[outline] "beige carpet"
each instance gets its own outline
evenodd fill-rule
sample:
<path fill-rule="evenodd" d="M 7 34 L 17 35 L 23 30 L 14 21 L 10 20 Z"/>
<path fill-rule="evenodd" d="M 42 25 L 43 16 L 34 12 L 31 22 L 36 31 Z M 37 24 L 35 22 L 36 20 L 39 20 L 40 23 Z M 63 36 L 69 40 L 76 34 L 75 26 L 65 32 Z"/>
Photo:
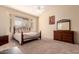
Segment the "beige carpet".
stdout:
<path fill-rule="evenodd" d="M 10 41 L 10 42 L 1 46 L 0 47 L 0 51 L 12 48 L 13 47 L 15 47 L 15 43 L 12 41 Z"/>
<path fill-rule="evenodd" d="M 22 46 L 15 41 L 14 40 L 11 42 L 7 44 L 3 45 L 5 47 L 0 47 L 0 50 L 5 49 L 6 49 L 16 46 L 21 49 L 22 52 L 28 54 L 55 54 L 53 53 L 58 54 L 66 54 L 79 53 L 79 45 L 77 44 L 72 44 L 64 42 L 52 40 L 47 40 L 49 39 L 45 40 L 38 40 L 27 43 L 23 45 Z"/>

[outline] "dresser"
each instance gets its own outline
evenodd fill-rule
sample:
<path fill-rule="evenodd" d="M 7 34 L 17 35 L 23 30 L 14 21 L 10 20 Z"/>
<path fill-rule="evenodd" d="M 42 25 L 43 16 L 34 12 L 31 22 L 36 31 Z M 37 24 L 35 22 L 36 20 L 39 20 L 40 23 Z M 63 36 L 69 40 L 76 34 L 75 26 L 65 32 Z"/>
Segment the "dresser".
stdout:
<path fill-rule="evenodd" d="M 74 43 L 74 31 L 66 30 L 57 30 L 55 31 L 54 32 L 54 40 L 57 40 L 66 42 L 70 43 Z"/>
<path fill-rule="evenodd" d="M 0 36 L 0 46 L 4 44 L 8 43 L 8 35 L 2 35 L 4 36 Z"/>

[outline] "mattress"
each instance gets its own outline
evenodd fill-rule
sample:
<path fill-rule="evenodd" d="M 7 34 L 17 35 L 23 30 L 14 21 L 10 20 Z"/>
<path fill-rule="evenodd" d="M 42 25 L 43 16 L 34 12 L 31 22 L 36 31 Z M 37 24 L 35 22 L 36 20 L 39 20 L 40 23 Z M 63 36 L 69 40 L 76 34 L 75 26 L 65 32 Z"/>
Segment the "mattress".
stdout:
<path fill-rule="evenodd" d="M 26 33 L 23 33 L 23 40 L 25 41 L 38 38 L 40 35 L 40 33 L 38 32 L 30 32 Z M 19 41 L 20 44 L 22 40 L 22 38 L 21 33 L 15 33 L 14 36 L 15 39 Z"/>
<path fill-rule="evenodd" d="M 31 32 L 27 33 L 23 33 L 23 39 L 28 39 L 35 38 L 39 36 L 39 33 L 35 32 Z"/>

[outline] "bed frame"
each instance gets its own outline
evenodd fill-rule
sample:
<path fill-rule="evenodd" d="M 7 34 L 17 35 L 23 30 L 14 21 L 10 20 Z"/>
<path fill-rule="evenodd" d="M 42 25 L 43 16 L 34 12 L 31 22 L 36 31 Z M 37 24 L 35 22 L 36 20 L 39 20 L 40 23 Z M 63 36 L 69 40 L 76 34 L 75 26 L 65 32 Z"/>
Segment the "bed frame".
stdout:
<path fill-rule="evenodd" d="M 25 43 L 33 41 L 40 39 L 41 40 L 41 30 L 39 34 L 40 34 L 38 37 L 39 38 L 30 38 L 30 40 L 24 41 L 23 36 L 23 32 L 21 32 L 21 37 L 22 41 L 21 39 L 21 45 L 23 45 Z M 16 31 L 15 27 L 12 29 L 14 30 L 13 35 L 14 35 Z M 17 41 L 14 37 L 12 38 L 15 39 Z"/>

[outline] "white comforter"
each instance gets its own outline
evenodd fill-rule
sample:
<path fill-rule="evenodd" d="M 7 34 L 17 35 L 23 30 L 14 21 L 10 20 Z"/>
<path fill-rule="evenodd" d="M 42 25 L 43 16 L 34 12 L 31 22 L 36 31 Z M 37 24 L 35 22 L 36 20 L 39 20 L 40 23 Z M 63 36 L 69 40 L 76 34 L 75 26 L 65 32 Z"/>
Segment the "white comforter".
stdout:
<path fill-rule="evenodd" d="M 21 39 L 22 41 L 21 37 L 21 33 L 16 33 L 15 32 L 14 37 L 18 42 L 19 40 L 20 45 L 21 43 Z"/>
<path fill-rule="evenodd" d="M 23 39 L 26 40 L 31 38 L 38 37 L 40 34 L 37 32 L 30 32 L 26 33 L 23 33 Z M 14 36 L 15 39 L 18 40 L 21 45 L 21 39 L 22 41 L 21 37 L 22 39 L 21 33 L 15 33 Z"/>

